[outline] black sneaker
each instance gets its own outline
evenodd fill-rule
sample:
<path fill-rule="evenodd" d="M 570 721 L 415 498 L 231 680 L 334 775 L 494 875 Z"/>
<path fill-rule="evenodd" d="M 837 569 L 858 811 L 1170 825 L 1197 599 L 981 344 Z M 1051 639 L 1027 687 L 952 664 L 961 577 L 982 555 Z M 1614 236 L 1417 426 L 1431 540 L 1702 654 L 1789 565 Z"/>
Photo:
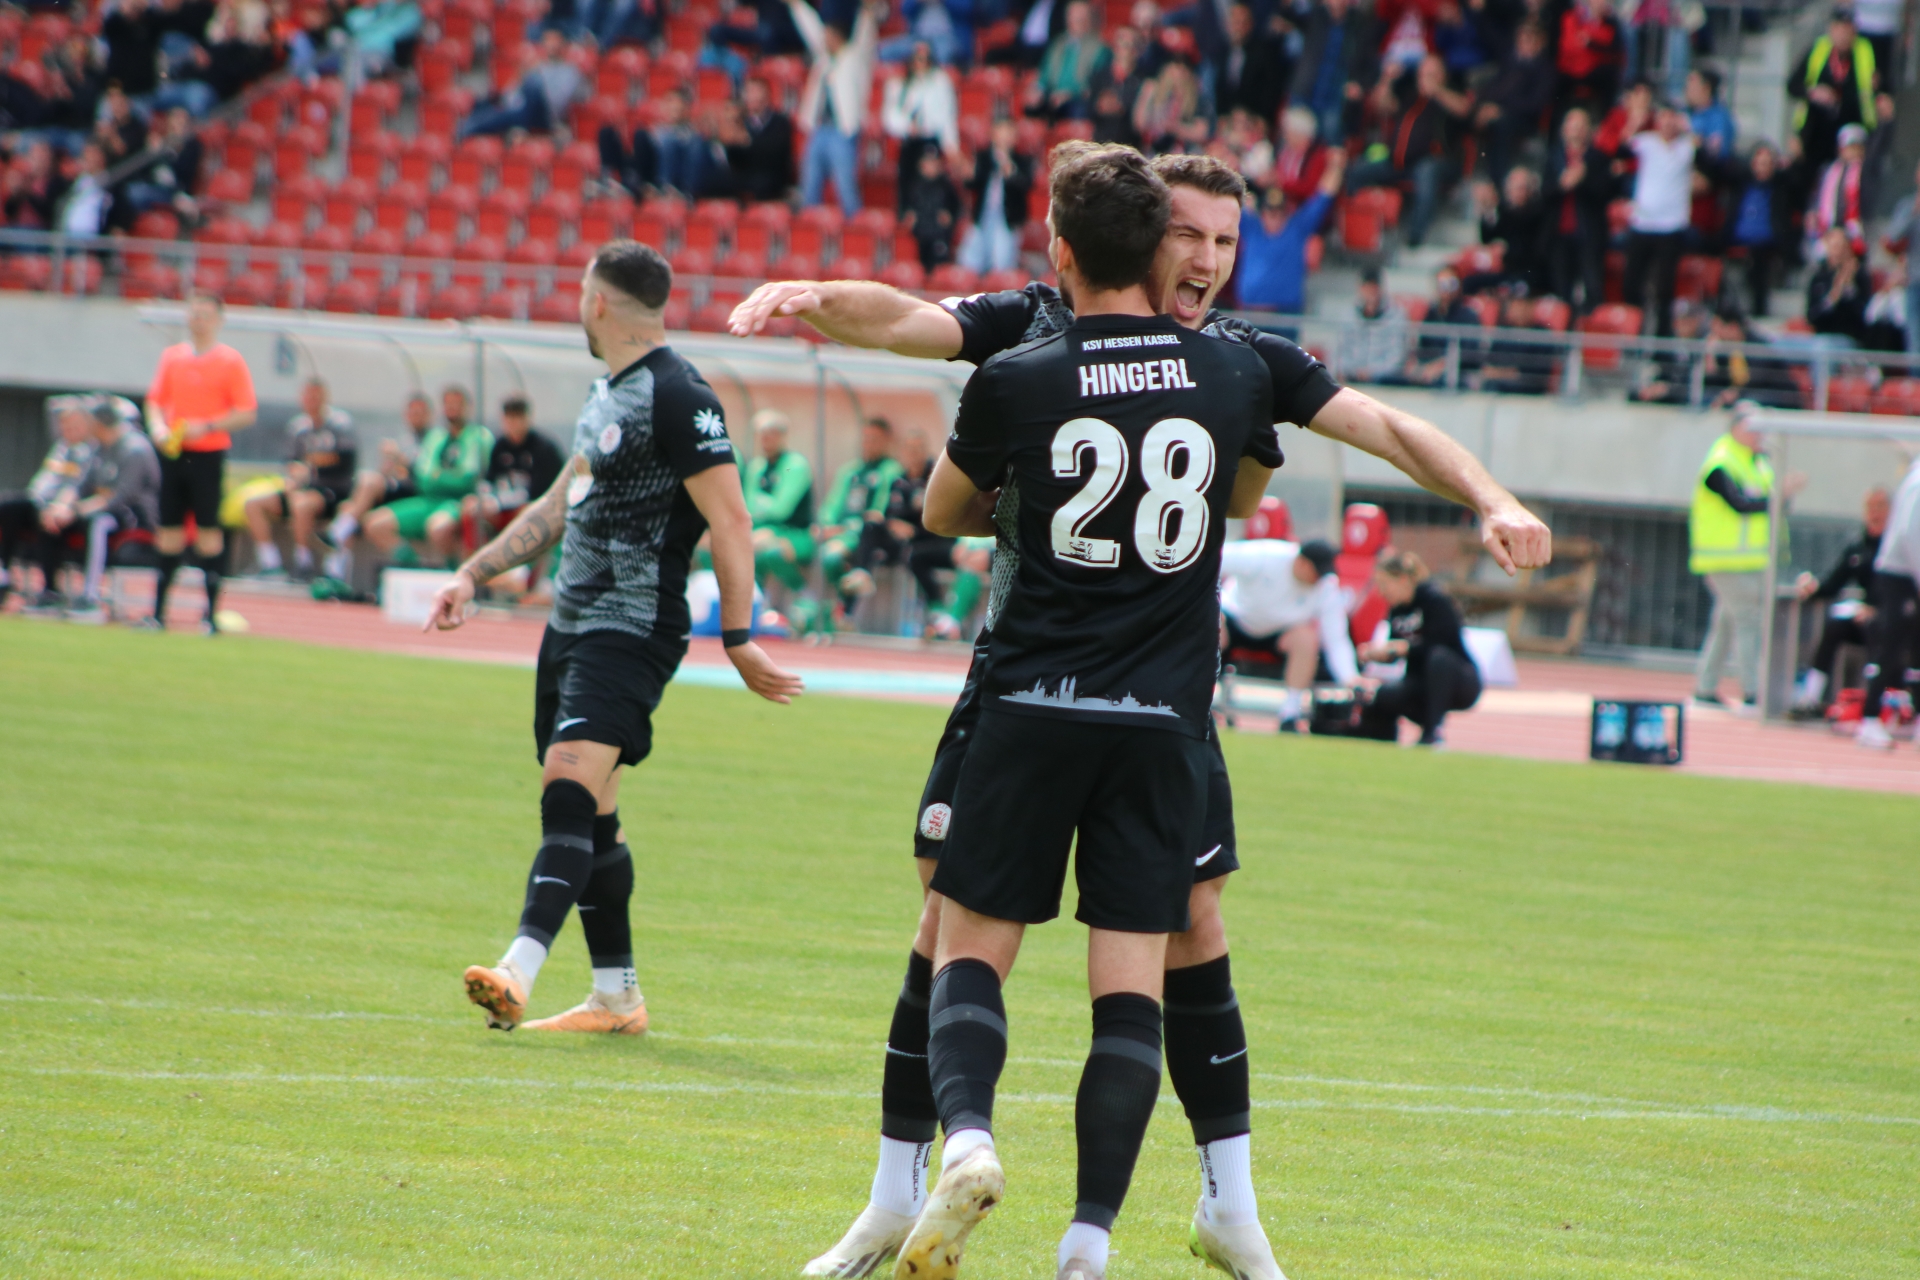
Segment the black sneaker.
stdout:
<path fill-rule="evenodd" d="M 203 618 L 200 629 L 203 636 L 214 637 L 223 634 L 214 616 L 209 614 Z"/>

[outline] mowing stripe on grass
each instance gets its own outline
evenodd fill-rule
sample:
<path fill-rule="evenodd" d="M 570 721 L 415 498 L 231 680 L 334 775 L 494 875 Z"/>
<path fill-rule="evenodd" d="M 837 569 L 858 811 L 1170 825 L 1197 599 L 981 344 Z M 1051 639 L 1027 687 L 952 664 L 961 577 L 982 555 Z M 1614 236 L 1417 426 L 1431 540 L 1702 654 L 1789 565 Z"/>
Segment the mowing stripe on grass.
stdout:
<path fill-rule="evenodd" d="M 806 1097 L 827 1100 L 869 1100 L 880 1097 L 879 1092 L 803 1088 L 756 1083 L 714 1084 L 695 1082 L 586 1080 L 560 1081 L 513 1077 L 421 1077 L 374 1074 L 130 1071 L 101 1068 L 37 1068 L 0 1063 L 0 1068 L 43 1077 L 85 1077 L 146 1081 L 304 1085 L 369 1085 L 399 1087 L 513 1088 L 718 1096 L 738 1095 Z M 1666 1120 L 1837 1125 L 1920 1126 L 1920 1118 L 1798 1112 L 1778 1108 L 1715 1105 L 1679 1106 L 1656 1104 L 1598 1109 L 1495 1107 L 1374 1103 L 1307 1098 L 1253 1101 L 1255 1109 L 1356 1111 L 1414 1115 L 1449 1115 L 1506 1118 L 1561 1118 L 1585 1120 Z M 1000 1100 L 1031 1105 L 1069 1106 L 1077 1100 L 1072 1094 L 1004 1092 L 997 1095 Z M 1177 1097 L 1163 1093 L 1159 1105 L 1178 1105 Z M 1442 1090 L 1447 1086 L 1407 1086 Z"/>

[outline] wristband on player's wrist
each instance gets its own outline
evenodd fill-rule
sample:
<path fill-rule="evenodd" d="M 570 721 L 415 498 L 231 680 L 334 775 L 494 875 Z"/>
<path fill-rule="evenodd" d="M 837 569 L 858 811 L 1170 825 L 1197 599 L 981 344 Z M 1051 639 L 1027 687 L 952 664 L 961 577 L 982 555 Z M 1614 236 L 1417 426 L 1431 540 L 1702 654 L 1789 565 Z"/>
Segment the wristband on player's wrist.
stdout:
<path fill-rule="evenodd" d="M 723 648 L 730 649 L 745 645 L 750 642 L 751 636 L 750 628 L 725 629 L 721 633 Z"/>

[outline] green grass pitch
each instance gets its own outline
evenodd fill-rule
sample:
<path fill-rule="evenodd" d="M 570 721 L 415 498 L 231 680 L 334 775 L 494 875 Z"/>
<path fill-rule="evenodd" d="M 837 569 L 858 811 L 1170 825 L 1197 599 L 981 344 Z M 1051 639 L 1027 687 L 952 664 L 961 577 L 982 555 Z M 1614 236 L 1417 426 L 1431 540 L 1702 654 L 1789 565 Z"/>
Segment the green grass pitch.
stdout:
<path fill-rule="evenodd" d="M 252 638 L 151 637 L 3 620 L 0 635 L 0 1275 L 69 1277 L 787 1277 L 832 1241 L 864 1200 L 875 1140 L 881 1049 L 918 899 L 906 841 L 940 709 L 815 696 L 788 710 L 728 692 L 676 687 L 659 716 L 657 756 L 629 779 L 622 807 L 637 859 L 636 944 L 656 1034 L 638 1043 L 488 1032 L 461 995 L 461 967 L 494 960 L 511 934 L 538 825 L 529 671 L 326 650 Z M 1244 865 L 1225 901 L 1255 1070 L 1255 1160 L 1264 1220 L 1292 1280 L 1374 1277 L 1916 1277 L 1920 1262 L 1920 805 L 1903 798 L 1270 738 L 1230 738 Z M 1013 1042 L 1000 1119 L 1008 1198 L 974 1238 L 965 1273 L 980 1280 L 1052 1276 L 1053 1246 L 1073 1198 L 1072 1094 L 1088 1036 L 1079 926 L 1036 929 L 1007 994 Z M 1113 1280 L 1202 1276 L 1183 1246 L 1198 1179 L 1183 1118 L 1169 1095 L 1158 1112 L 1115 1242 Z M 588 985 L 578 930 L 569 924 L 533 1000 L 536 1015 L 574 1004 Z"/>

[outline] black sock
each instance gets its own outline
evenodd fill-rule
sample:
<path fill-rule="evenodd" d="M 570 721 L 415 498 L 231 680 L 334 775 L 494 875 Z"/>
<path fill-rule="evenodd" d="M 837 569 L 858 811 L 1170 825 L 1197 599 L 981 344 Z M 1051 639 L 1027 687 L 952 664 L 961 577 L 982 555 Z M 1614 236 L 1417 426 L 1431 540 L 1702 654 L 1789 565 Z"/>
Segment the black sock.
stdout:
<path fill-rule="evenodd" d="M 224 557 L 223 552 L 217 552 L 211 555 L 195 554 L 193 563 L 202 571 L 207 602 L 206 618 L 210 623 L 217 612 L 219 594 L 221 586 L 221 568 Z"/>
<path fill-rule="evenodd" d="M 881 1134 L 886 1137 L 913 1143 L 932 1142 L 940 1114 L 934 1100 L 929 1064 L 930 1006 L 933 977 L 931 959 L 911 951 L 906 977 L 897 1000 L 888 1037 L 883 1074 Z"/>
<path fill-rule="evenodd" d="M 960 1129 L 975 1128 L 990 1131 L 995 1089 L 1006 1059 L 1007 1029 L 998 973 L 988 963 L 974 958 L 952 961 L 936 975 L 931 988 L 929 1016 L 929 1066 L 931 1085 L 942 1126 L 949 1136 Z"/>
<path fill-rule="evenodd" d="M 568 913 L 578 899 L 592 873 L 595 798 L 583 785 L 563 778 L 548 785 L 541 798 L 543 839 L 529 874 L 519 933 L 550 948 Z"/>
<path fill-rule="evenodd" d="M 159 558 L 159 573 L 154 608 L 154 617 L 164 624 L 167 602 L 174 578 L 183 561 L 183 553 L 168 554 L 162 553 Z"/>
<path fill-rule="evenodd" d="M 1165 1031 L 1167 1071 L 1191 1124 L 1197 1145 L 1250 1132 L 1250 1098 L 1247 1044 L 1243 1020 L 1231 982 L 1229 957 L 1223 956 L 1205 963 L 1168 971 L 1165 975 Z"/>
<path fill-rule="evenodd" d="M 590 875 L 578 899 L 577 910 L 593 968 L 631 968 L 633 963 L 629 904 L 634 883 L 634 871 L 629 846 L 618 839 L 620 822 L 618 812 L 595 816 L 593 824 L 593 857 Z"/>
<path fill-rule="evenodd" d="M 1077 1093 L 1075 1122 L 1078 1151 L 1077 1200 L 1073 1220 L 1110 1230 L 1123 1203 L 1144 1136 L 1158 1098 L 1161 1070 L 1161 1011 L 1158 1002 L 1140 993 L 1115 993 L 1093 1000 L 1093 1042 Z"/>

